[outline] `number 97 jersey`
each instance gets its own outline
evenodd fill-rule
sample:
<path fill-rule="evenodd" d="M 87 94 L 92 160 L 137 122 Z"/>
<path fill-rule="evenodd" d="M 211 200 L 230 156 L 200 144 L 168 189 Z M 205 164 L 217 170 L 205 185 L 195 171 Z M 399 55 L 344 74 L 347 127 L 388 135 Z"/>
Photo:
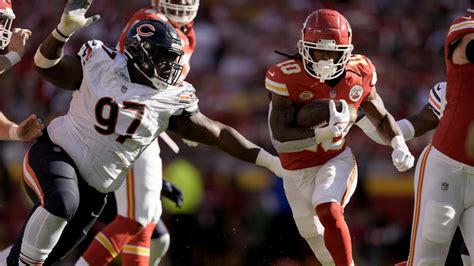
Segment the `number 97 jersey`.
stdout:
<path fill-rule="evenodd" d="M 171 116 L 180 115 L 184 112 L 192 113 L 197 112 L 198 108 L 194 88 L 188 83 L 182 82 L 175 86 L 170 86 L 164 90 L 159 90 L 143 85 L 131 82 L 128 71 L 126 57 L 112 48 L 108 47 L 99 41 L 93 40 L 83 45 L 78 54 L 81 59 L 83 74 L 83 79 L 79 90 L 75 91 L 67 114 L 52 121 L 47 129 L 52 141 L 64 149 L 74 161 L 82 177 L 92 186 L 102 192 L 108 192 L 116 190 L 121 186 L 130 167 L 146 147 L 162 132 L 167 128 Z"/>

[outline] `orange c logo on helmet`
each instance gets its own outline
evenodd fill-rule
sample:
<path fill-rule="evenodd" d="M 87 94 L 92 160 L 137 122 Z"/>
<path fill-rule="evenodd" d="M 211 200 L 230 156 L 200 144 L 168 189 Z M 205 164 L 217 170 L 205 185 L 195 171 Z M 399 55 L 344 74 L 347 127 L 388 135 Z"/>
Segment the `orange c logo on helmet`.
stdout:
<path fill-rule="evenodd" d="M 147 23 L 148 24 L 143 24 L 138 27 L 137 28 L 137 33 L 139 36 L 146 37 L 150 37 L 150 36 L 154 35 L 155 29 L 156 28 L 152 25 Z"/>

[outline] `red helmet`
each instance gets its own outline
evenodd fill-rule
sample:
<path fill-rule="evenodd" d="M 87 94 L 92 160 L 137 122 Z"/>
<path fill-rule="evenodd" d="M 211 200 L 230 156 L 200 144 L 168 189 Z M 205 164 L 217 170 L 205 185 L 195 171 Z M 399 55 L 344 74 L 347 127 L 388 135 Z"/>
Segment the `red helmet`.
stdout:
<path fill-rule="evenodd" d="M 189 23 L 193 21 L 197 14 L 199 7 L 199 0 L 151 0 L 152 6 L 156 8 L 159 12 L 166 16 L 172 23 L 184 25 Z"/>
<path fill-rule="evenodd" d="M 445 45 L 446 49 L 448 49 L 450 45 L 451 45 L 468 33 L 473 33 L 474 31 L 474 10 L 472 9 L 467 9 L 467 13 L 466 14 L 455 19 L 451 25 L 448 32 Z"/>
<path fill-rule="evenodd" d="M 14 13 L 13 13 L 11 0 L 0 0 L 0 49 L 5 49 L 8 45 L 10 41 L 12 34 L 11 30 L 12 22 L 15 17 Z"/>
<path fill-rule="evenodd" d="M 307 17 L 305 22 L 301 31 L 301 39 L 298 43 L 299 52 L 303 58 L 304 67 L 308 74 L 321 80 L 322 81 L 336 78 L 344 72 L 344 68 L 350 57 L 353 49 L 352 40 L 352 31 L 349 23 L 345 17 L 335 10 L 325 9 L 321 9 L 314 12 Z M 333 63 L 333 59 L 329 60 L 323 60 L 315 61 L 312 57 L 311 53 L 312 49 L 342 52 L 337 61 Z"/>

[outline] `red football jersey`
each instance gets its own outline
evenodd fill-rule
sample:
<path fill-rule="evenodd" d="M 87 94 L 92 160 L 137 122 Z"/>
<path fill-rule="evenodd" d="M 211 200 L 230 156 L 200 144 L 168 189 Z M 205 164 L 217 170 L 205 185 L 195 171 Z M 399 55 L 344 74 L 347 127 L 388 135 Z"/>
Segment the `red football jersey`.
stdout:
<path fill-rule="evenodd" d="M 308 74 L 304 69 L 303 63 L 299 60 L 288 60 L 272 66 L 267 70 L 265 84 L 267 89 L 276 94 L 287 97 L 298 105 L 303 105 L 316 99 L 329 98 L 338 100 L 343 99 L 356 111 L 364 99 L 369 95 L 377 80 L 376 74 L 374 66 L 368 58 L 362 55 L 352 55 L 346 66 L 346 72 L 344 78 L 339 81 L 335 87 L 331 87 Z M 290 170 L 302 169 L 320 165 L 341 153 L 345 147 L 345 142 L 336 149 L 325 151 L 320 145 L 308 148 L 304 151 L 288 153 L 280 153 L 279 157 L 284 168 Z"/>
<path fill-rule="evenodd" d="M 184 55 L 183 56 L 184 67 L 180 79 L 184 80 L 188 74 L 190 70 L 190 59 L 195 48 L 195 32 L 193 28 L 193 22 L 191 22 L 186 25 L 182 27 L 176 27 L 171 23 L 168 20 L 163 14 L 161 14 L 155 9 L 151 7 L 141 9 L 134 14 L 129 21 L 123 30 L 120 37 L 117 47 L 122 53 L 124 49 L 124 45 L 126 38 L 127 34 L 131 27 L 136 23 L 141 20 L 148 19 L 153 19 L 161 21 L 172 24 L 180 36 L 183 46 Z"/>
<path fill-rule="evenodd" d="M 446 53 L 445 58 L 447 69 L 447 92 L 446 97 L 447 103 L 442 117 L 433 137 L 433 146 L 447 156 L 458 161 L 474 167 L 474 160 L 468 158 L 465 146 L 468 128 L 471 121 L 474 121 L 474 107 L 471 105 L 474 98 L 474 64 L 470 63 L 462 65 L 455 65 Z"/>

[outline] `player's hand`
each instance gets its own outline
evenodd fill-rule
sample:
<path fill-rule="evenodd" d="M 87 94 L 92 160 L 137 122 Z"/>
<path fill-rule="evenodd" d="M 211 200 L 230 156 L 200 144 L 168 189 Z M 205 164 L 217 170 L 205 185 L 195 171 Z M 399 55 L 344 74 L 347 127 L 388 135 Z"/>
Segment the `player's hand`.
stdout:
<path fill-rule="evenodd" d="M 167 198 L 174 202 L 176 205 L 176 207 L 181 208 L 181 207 L 183 203 L 183 194 L 181 190 L 178 187 L 171 183 L 163 179 L 163 182 L 161 194 L 162 196 Z"/>
<path fill-rule="evenodd" d="M 30 30 L 18 28 L 14 28 L 12 33 L 12 37 L 9 46 L 9 51 L 11 51 L 15 52 L 21 57 L 23 57 L 25 50 L 26 42 L 30 37 L 32 33 Z"/>
<path fill-rule="evenodd" d="M 332 99 L 329 103 L 329 107 L 330 117 L 329 125 L 334 125 L 340 132 L 342 136 L 342 137 L 346 135 L 349 130 L 350 126 L 350 110 L 348 105 L 346 101 L 342 99 L 340 101 L 342 108 L 341 112 L 338 112 L 334 101 Z"/>
<path fill-rule="evenodd" d="M 65 8 L 61 18 L 61 21 L 58 26 L 57 29 L 61 34 L 68 37 L 78 30 L 84 28 L 88 26 L 94 22 L 100 19 L 100 15 L 94 15 L 90 17 L 86 18 L 85 15 L 91 4 L 92 4 L 93 0 L 69 0 Z"/>
<path fill-rule="evenodd" d="M 337 111 L 335 103 L 331 100 L 329 103 L 329 110 L 330 116 L 328 125 L 326 127 L 318 128 L 314 128 L 315 135 L 317 144 L 325 142 L 326 144 L 331 143 L 334 138 L 342 138 L 346 135 L 350 128 L 350 114 L 347 102 L 343 100 L 340 100 L 342 107 L 341 112 Z M 334 145 L 339 145 L 338 143 Z M 331 147 L 327 147 L 328 149 Z"/>
<path fill-rule="evenodd" d="M 394 165 L 397 169 L 398 171 L 403 172 L 408 170 L 413 167 L 414 163 L 415 160 L 413 156 L 410 152 L 402 136 L 396 136 L 392 139 L 391 143 L 393 148 L 392 156 L 392 160 Z"/>
<path fill-rule="evenodd" d="M 30 115 L 30 116 L 20 123 L 17 129 L 17 134 L 21 141 L 29 141 L 33 140 L 42 135 L 42 130 L 44 129 L 44 125 L 40 119 L 34 114 Z"/>
<path fill-rule="evenodd" d="M 190 141 L 192 140 L 182 139 L 183 143 L 190 147 L 194 147 L 193 148 L 198 146 L 199 144 L 198 142 Z"/>

